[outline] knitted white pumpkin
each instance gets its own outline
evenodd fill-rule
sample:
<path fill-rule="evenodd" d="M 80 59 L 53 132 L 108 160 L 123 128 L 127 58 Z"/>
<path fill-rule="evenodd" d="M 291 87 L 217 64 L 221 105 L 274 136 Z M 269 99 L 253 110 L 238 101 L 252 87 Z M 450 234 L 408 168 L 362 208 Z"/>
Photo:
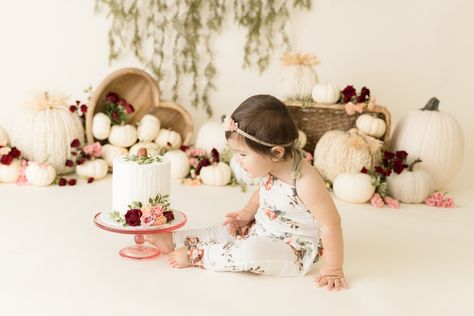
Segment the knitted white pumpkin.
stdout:
<path fill-rule="evenodd" d="M 156 143 L 152 142 L 138 142 L 129 149 L 128 155 L 137 155 L 140 148 L 146 148 L 149 156 L 155 156 L 160 155 L 160 149 L 158 145 Z"/>
<path fill-rule="evenodd" d="M 382 142 L 374 138 L 358 132 L 355 128 L 347 132 L 336 130 L 326 132 L 317 143 L 314 153 L 314 165 L 318 170 L 322 176 L 332 182 L 341 173 L 358 173 L 364 167 L 370 170 L 380 159 L 381 154 Z"/>
<path fill-rule="evenodd" d="M 189 174 L 190 168 L 190 164 L 188 156 L 181 150 L 172 150 L 165 153 L 164 156 L 166 158 L 170 161 L 171 173 L 171 178 L 176 179 L 180 179 L 185 177 Z"/>
<path fill-rule="evenodd" d="M 53 183 L 56 177 L 56 170 L 51 165 L 44 163 L 33 162 L 29 162 L 25 170 L 25 176 L 28 181 L 33 185 L 38 186 L 47 186 Z"/>
<path fill-rule="evenodd" d="M 160 129 L 161 124 L 159 119 L 155 116 L 150 114 L 145 114 L 142 118 L 138 123 L 137 132 L 138 139 L 143 142 L 150 142 L 152 141 L 158 136 Z"/>
<path fill-rule="evenodd" d="M 249 185 L 255 185 L 259 183 L 260 179 L 259 177 L 252 178 L 248 176 L 248 175 L 244 169 L 240 166 L 235 157 L 232 157 L 230 161 L 230 167 L 233 174 L 235 178 L 238 182 L 243 183 Z"/>
<path fill-rule="evenodd" d="M 12 134 L 12 143 L 21 150 L 23 157 L 31 161 L 38 161 L 45 162 L 53 166 L 59 175 L 72 171 L 73 169 L 65 166 L 66 160 L 70 157 L 71 143 L 74 139 L 78 139 L 83 145 L 84 141 L 84 130 L 82 124 L 78 115 L 69 111 L 66 97 L 59 95 L 52 95 L 45 93 L 40 95 L 35 96 L 30 103 L 30 108 L 21 115 L 16 122 L 14 130 Z"/>
<path fill-rule="evenodd" d="M 8 134 L 6 130 L 0 126 L 0 146 L 5 146 L 10 142 Z"/>
<path fill-rule="evenodd" d="M 223 186 L 230 182 L 231 176 L 231 171 L 230 166 L 223 162 L 218 162 L 220 163 L 210 165 L 205 167 L 201 167 L 200 174 L 201 179 L 204 184 L 218 186 Z"/>
<path fill-rule="evenodd" d="M 108 163 L 103 159 L 98 158 L 91 160 L 87 161 L 80 165 L 76 166 L 76 171 L 78 175 L 83 177 L 88 178 L 100 179 L 106 176 L 108 171 Z"/>
<path fill-rule="evenodd" d="M 228 144 L 225 135 L 225 131 L 224 127 L 222 123 L 218 121 L 209 121 L 202 125 L 199 130 L 196 138 L 195 147 L 203 149 L 209 154 L 214 147 L 220 154 L 226 149 Z"/>
<path fill-rule="evenodd" d="M 101 157 L 105 159 L 109 167 L 112 168 L 113 166 L 113 162 L 114 158 L 120 156 L 124 156 L 128 154 L 128 149 L 127 149 L 123 147 L 116 146 L 109 144 L 105 144 L 107 145 L 102 146 L 102 150 Z"/>
<path fill-rule="evenodd" d="M 319 81 L 316 71 L 312 68 L 320 61 L 312 54 L 287 53 L 282 57 L 283 63 L 283 70 L 279 79 L 279 88 L 283 98 L 288 99 L 299 99 L 306 100 L 311 99 L 312 91 L 313 88 Z"/>
<path fill-rule="evenodd" d="M 9 165 L 0 164 L 0 182 L 7 183 L 12 183 L 16 182 L 19 176 L 20 169 L 21 165 L 19 160 L 18 159 L 14 159 Z"/>
<path fill-rule="evenodd" d="M 159 146 L 164 148 L 175 149 L 179 148 L 181 146 L 182 142 L 181 135 L 178 133 L 172 130 L 166 129 L 161 129 L 156 139 L 155 138 L 155 143 Z"/>

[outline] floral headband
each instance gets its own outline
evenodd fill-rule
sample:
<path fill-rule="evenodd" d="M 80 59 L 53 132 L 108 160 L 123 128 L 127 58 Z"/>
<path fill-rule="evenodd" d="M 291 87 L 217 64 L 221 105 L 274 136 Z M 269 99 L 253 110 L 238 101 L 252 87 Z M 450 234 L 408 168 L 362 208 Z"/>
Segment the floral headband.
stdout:
<path fill-rule="evenodd" d="M 245 132 L 238 127 L 238 123 L 233 120 L 230 116 L 231 115 L 226 115 L 224 120 L 223 122 L 224 128 L 226 132 L 235 132 L 251 140 L 263 145 L 271 147 L 278 146 L 282 146 L 284 147 L 292 145 L 296 142 L 293 141 L 285 144 L 274 144 L 263 141 Z"/>

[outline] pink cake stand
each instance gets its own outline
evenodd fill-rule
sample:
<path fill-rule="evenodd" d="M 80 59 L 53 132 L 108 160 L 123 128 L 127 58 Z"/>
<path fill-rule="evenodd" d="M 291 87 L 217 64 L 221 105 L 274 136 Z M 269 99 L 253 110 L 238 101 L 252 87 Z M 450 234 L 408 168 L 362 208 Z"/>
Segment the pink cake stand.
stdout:
<path fill-rule="evenodd" d="M 143 259 L 148 259 L 158 257 L 160 254 L 159 250 L 152 246 L 145 245 L 145 235 L 149 234 L 164 233 L 176 230 L 184 226 L 187 221 L 187 218 L 184 213 L 174 210 L 173 211 L 175 218 L 171 223 L 159 226 L 154 226 L 146 227 L 142 226 L 132 227 L 131 226 L 123 227 L 105 222 L 101 217 L 102 212 L 97 213 L 94 217 L 94 222 L 96 226 L 104 230 L 122 234 L 134 234 L 135 245 L 123 248 L 118 253 L 123 257 L 140 260 Z"/>

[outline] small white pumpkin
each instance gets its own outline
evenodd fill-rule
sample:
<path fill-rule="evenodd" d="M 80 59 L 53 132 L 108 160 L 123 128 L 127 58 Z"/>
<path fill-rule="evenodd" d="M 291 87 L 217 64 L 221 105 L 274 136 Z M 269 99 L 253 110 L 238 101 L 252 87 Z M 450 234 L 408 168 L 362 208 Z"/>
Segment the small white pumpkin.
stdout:
<path fill-rule="evenodd" d="M 137 155 L 140 148 L 146 148 L 147 150 L 148 156 L 155 156 L 160 155 L 160 149 L 158 145 L 156 143 L 152 142 L 138 142 L 129 149 L 128 155 Z"/>
<path fill-rule="evenodd" d="M 196 148 L 200 148 L 205 150 L 209 154 L 214 147 L 221 154 L 226 148 L 228 144 L 225 135 L 225 131 L 224 127 L 222 123 L 218 121 L 209 121 L 202 125 L 199 130 L 197 135 L 195 144 Z"/>
<path fill-rule="evenodd" d="M 233 156 L 230 161 L 230 167 L 233 174 L 235 178 L 238 182 L 243 183 L 249 185 L 255 185 L 259 183 L 261 178 L 257 177 L 253 178 L 249 177 L 245 170 L 240 166 L 236 158 Z"/>
<path fill-rule="evenodd" d="M 205 167 L 201 168 L 200 172 L 200 176 L 203 183 L 208 185 L 219 186 L 223 186 L 230 182 L 231 176 L 231 171 L 230 166 L 223 162 L 218 162 L 220 163 L 210 165 Z"/>
<path fill-rule="evenodd" d="M 125 148 L 116 146 L 109 144 L 105 144 L 107 145 L 102 146 L 102 150 L 101 157 L 107 161 L 108 166 L 112 168 L 113 166 L 113 159 L 119 156 L 124 156 L 128 155 L 128 150 Z"/>
<path fill-rule="evenodd" d="M 92 123 L 92 133 L 95 138 L 101 140 L 107 139 L 109 137 L 111 128 L 111 120 L 106 114 L 102 113 L 98 113 L 94 115 Z"/>
<path fill-rule="evenodd" d="M 391 196 L 403 203 L 421 203 L 432 193 L 434 184 L 431 175 L 422 170 L 413 170 L 413 166 L 422 161 L 417 158 L 409 167 L 399 174 L 392 172 L 390 176 L 387 179 L 388 189 Z"/>
<path fill-rule="evenodd" d="M 25 176 L 28 181 L 33 185 L 38 186 L 47 186 L 53 183 L 56 177 L 56 171 L 54 167 L 49 164 L 45 163 L 33 162 L 28 162 L 28 165 L 25 170 Z"/>
<path fill-rule="evenodd" d="M 178 133 L 172 130 L 168 129 L 161 129 L 156 139 L 155 138 L 155 143 L 159 146 L 165 148 L 176 149 L 180 147 L 182 143 L 181 135 Z"/>
<path fill-rule="evenodd" d="M 8 134 L 6 130 L 0 126 L 0 146 L 6 146 L 10 142 Z"/>
<path fill-rule="evenodd" d="M 78 175 L 86 178 L 90 178 L 91 177 L 95 179 L 100 179 L 106 176 L 108 171 L 108 164 L 104 159 L 96 158 L 97 159 L 89 160 L 80 165 L 78 165 L 77 164 L 76 171 Z"/>
<path fill-rule="evenodd" d="M 355 203 L 364 203 L 371 199 L 375 191 L 375 187 L 372 183 L 372 179 L 368 174 L 360 173 L 341 173 L 335 178 L 333 185 L 333 190 L 335 195 L 340 199 L 348 202 Z"/>
<path fill-rule="evenodd" d="M 386 124 L 384 120 L 373 116 L 369 114 L 362 114 L 357 118 L 356 122 L 356 126 L 359 130 L 368 135 L 373 137 L 378 138 L 384 135 L 386 130 Z"/>
<path fill-rule="evenodd" d="M 14 159 L 9 165 L 0 164 L 0 182 L 8 183 L 12 183 L 16 182 L 19 176 L 20 168 L 20 162 L 18 159 Z"/>
<path fill-rule="evenodd" d="M 312 90 L 312 98 L 316 103 L 325 104 L 335 104 L 340 98 L 340 90 L 338 87 L 326 82 L 324 83 L 320 83 L 314 86 Z"/>
<path fill-rule="evenodd" d="M 171 178 L 176 179 L 181 179 L 185 177 L 189 174 L 190 170 L 190 164 L 188 156 L 181 150 L 172 150 L 165 153 L 164 156 L 166 158 L 170 161 L 170 168 Z"/>
<path fill-rule="evenodd" d="M 301 148 L 304 148 L 307 142 L 307 136 L 302 130 L 298 130 L 298 142 Z"/>
<path fill-rule="evenodd" d="M 138 139 L 143 142 L 150 142 L 154 140 L 158 135 L 160 131 L 161 124 L 159 119 L 155 116 L 150 114 L 145 114 L 142 118 L 138 123 L 137 132 Z"/>
<path fill-rule="evenodd" d="M 116 125 L 112 126 L 108 139 L 111 144 L 116 146 L 123 147 L 129 147 L 137 142 L 137 132 L 135 126 L 128 124 L 123 125 Z"/>

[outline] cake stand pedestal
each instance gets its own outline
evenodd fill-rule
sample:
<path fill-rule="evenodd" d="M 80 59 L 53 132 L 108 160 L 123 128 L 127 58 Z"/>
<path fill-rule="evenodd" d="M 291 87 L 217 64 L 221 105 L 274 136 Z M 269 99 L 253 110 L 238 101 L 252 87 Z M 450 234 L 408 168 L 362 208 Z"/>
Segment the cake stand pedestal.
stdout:
<path fill-rule="evenodd" d="M 159 256 L 160 254 L 159 250 L 153 246 L 145 245 L 145 235 L 149 234 L 164 233 L 173 231 L 178 229 L 185 225 L 187 218 L 184 213 L 173 210 L 175 218 L 171 223 L 159 226 L 138 226 L 134 227 L 130 226 L 123 227 L 106 222 L 102 218 L 102 212 L 97 213 L 94 217 L 94 222 L 96 226 L 104 230 L 117 233 L 135 235 L 134 237 L 135 245 L 123 248 L 119 252 L 120 256 L 137 260 L 154 258 Z"/>

